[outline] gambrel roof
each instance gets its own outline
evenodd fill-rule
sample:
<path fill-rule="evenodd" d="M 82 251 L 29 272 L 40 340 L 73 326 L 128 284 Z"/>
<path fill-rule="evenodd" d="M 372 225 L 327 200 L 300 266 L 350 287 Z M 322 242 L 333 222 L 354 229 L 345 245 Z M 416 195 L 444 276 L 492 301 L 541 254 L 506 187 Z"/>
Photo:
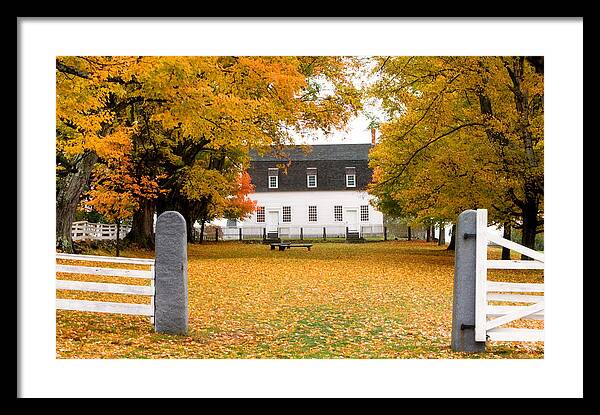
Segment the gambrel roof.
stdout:
<path fill-rule="evenodd" d="M 306 146 L 290 146 L 282 151 L 289 156 L 290 164 L 287 157 L 279 158 L 270 155 L 259 156 L 256 152 L 250 154 L 252 158 L 248 171 L 256 192 L 307 191 L 342 190 L 349 191 L 364 190 L 372 177 L 372 172 L 368 165 L 368 155 L 372 144 L 334 144 L 330 145 L 312 145 L 309 152 L 305 152 Z M 275 170 L 278 177 L 278 187 L 273 189 L 268 187 L 268 175 Z M 317 188 L 307 188 L 307 174 L 316 174 L 317 178 Z M 355 187 L 346 187 L 346 173 L 350 171 L 355 175 Z"/>

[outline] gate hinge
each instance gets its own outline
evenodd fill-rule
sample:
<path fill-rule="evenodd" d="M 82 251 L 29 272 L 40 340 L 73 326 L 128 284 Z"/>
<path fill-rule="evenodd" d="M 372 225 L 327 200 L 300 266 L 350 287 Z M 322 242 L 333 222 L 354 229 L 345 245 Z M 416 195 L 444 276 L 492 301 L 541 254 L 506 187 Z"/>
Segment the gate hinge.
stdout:
<path fill-rule="evenodd" d="M 477 237 L 476 236 L 476 233 L 464 233 L 463 236 L 464 239 L 473 238 Z"/>
<path fill-rule="evenodd" d="M 460 329 L 460 330 L 471 329 L 475 329 L 475 325 L 465 324 L 461 324 Z"/>

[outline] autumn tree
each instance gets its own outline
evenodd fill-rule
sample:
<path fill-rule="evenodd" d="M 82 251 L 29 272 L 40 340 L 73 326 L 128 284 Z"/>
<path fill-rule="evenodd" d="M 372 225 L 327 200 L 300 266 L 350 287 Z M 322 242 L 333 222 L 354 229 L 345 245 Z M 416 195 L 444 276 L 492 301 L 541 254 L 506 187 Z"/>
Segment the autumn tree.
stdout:
<path fill-rule="evenodd" d="M 146 73 L 147 79 L 139 76 L 137 81 L 153 92 L 153 99 L 161 101 L 136 106 L 141 116 L 137 120 L 142 132 L 137 138 L 147 148 L 140 155 L 140 165 L 155 166 L 165 178 L 158 183 L 167 192 L 156 201 L 156 211 L 177 210 L 187 219 L 189 237 L 194 221 L 201 221 L 223 211 L 227 200 L 225 189 L 233 189 L 242 164 L 252 148 L 264 149 L 292 142 L 290 131 L 338 128 L 360 107 L 359 95 L 350 80 L 353 60 L 339 57 L 219 57 L 165 58 L 154 58 L 154 72 Z M 149 208 L 135 213 L 132 234 L 136 234 L 136 223 L 149 223 L 153 209 Z M 319 87 L 325 79 L 333 86 L 331 94 L 322 94 Z M 148 236 L 149 226 L 139 233 Z"/>
<path fill-rule="evenodd" d="M 197 187 L 198 181 L 190 181 L 191 187 L 185 189 L 187 196 L 190 200 L 198 199 L 198 221 L 200 225 L 200 235 L 199 242 L 203 243 L 205 224 L 213 219 L 225 217 L 229 219 L 238 219 L 243 220 L 253 213 L 256 207 L 256 202 L 247 196 L 253 191 L 254 187 L 251 183 L 249 174 L 245 170 L 241 169 L 238 171 L 232 169 L 229 173 L 229 177 L 224 176 L 215 170 L 206 172 L 203 174 L 200 172 L 204 180 L 212 181 L 207 183 L 208 187 Z M 215 177 L 218 180 L 210 180 Z"/>
<path fill-rule="evenodd" d="M 133 168 L 132 177 L 148 176 L 158 180 L 159 187 L 167 193 L 157 199 L 140 195 L 139 206 L 133 216 L 132 238 L 137 238 L 147 245 L 152 238 L 151 226 L 156 208 L 182 210 L 188 222 L 193 223 L 202 204 L 215 203 L 212 192 L 200 197 L 196 191 L 191 199 L 182 189 L 194 187 L 190 180 L 196 178 L 200 189 L 204 180 L 197 172 L 218 171 L 240 152 L 247 154 L 250 149 L 281 145 L 291 142 L 290 130 L 325 129 L 339 127 L 360 108 L 359 96 L 350 79 L 356 62 L 353 58 L 335 57 L 59 57 L 56 62 L 57 76 L 57 219 L 57 245 L 71 250 L 70 228 L 75 210 L 94 166 L 107 152 L 108 138 L 122 127 L 128 127 L 131 146 L 116 147 L 117 153 L 129 147 Z M 319 89 L 325 79 L 333 87 L 327 94 Z M 222 182 L 214 180 L 215 187 Z"/>
<path fill-rule="evenodd" d="M 211 197 L 203 196 L 200 212 L 199 220 L 201 228 L 199 242 L 203 243 L 205 224 L 211 220 L 216 218 L 223 217 L 230 219 L 243 220 L 248 218 L 256 209 L 256 202 L 249 198 L 249 194 L 254 190 L 254 186 L 251 182 L 250 175 L 244 170 L 236 174 L 238 179 L 233 179 L 228 182 L 231 187 L 228 188 L 228 195 L 224 198 L 218 198 L 219 203 L 214 203 L 215 199 Z"/>
<path fill-rule="evenodd" d="M 132 80 L 128 69 L 135 63 L 135 58 L 105 57 L 91 58 L 69 57 L 57 57 L 56 62 L 56 223 L 56 247 L 72 253 L 71 225 L 83 192 L 88 184 L 92 170 L 99 158 L 109 155 L 122 154 L 122 144 L 128 140 L 127 135 L 116 120 L 115 115 L 127 105 L 129 98 L 124 95 L 124 88 L 127 82 Z"/>
<path fill-rule="evenodd" d="M 91 207 L 109 221 L 117 224 L 116 250 L 116 256 L 120 255 L 120 229 L 123 222 L 131 219 L 135 211 L 139 209 L 140 200 L 158 197 L 160 192 L 157 182 L 151 177 L 143 176 L 138 178 L 134 173 L 131 158 L 130 140 L 123 143 L 123 152 L 119 155 L 105 156 L 94 166 L 90 188 L 84 195 L 84 205 Z"/>
<path fill-rule="evenodd" d="M 396 210 L 420 218 L 434 218 L 447 222 L 455 222 L 457 215 L 465 209 L 488 208 L 492 222 L 523 229 L 522 244 L 533 248 L 536 233 L 543 229 L 543 67 L 539 59 L 520 57 L 378 57 L 378 78 L 370 93 L 381 100 L 387 119 L 381 126 L 381 140 L 371 153 L 371 166 L 378 171 L 370 190 L 378 199 L 398 203 Z"/>
<path fill-rule="evenodd" d="M 290 129 L 302 130 L 327 129 L 333 126 L 341 126 L 359 105 L 356 92 L 352 89 L 348 79 L 348 74 L 343 72 L 345 63 L 342 59 L 317 57 L 301 58 L 251 58 L 243 57 L 220 60 L 219 64 L 226 71 L 222 75 L 222 93 L 235 94 L 239 97 L 238 106 L 230 113 L 211 113 L 215 124 L 222 125 L 226 122 L 245 146 L 237 148 L 233 140 L 226 150 L 211 156 L 212 169 L 220 169 L 228 165 L 239 165 L 242 157 L 246 157 L 250 148 L 261 148 L 284 145 L 290 142 Z M 222 210 L 222 199 L 204 195 L 200 219 L 205 220 Z M 334 84 L 334 93 L 325 96 L 320 91 L 322 79 Z M 221 134 L 218 129 L 210 133 Z M 229 86 L 235 87 L 232 91 Z M 209 140 L 212 146 L 213 140 Z"/>
<path fill-rule="evenodd" d="M 235 194 L 228 199 L 224 209 L 224 216 L 231 219 L 246 219 L 256 210 L 256 202 L 249 198 L 249 194 L 253 192 L 255 187 L 251 182 L 251 178 L 247 171 L 243 171 L 238 177 L 238 181 L 236 182 L 236 186 Z"/>

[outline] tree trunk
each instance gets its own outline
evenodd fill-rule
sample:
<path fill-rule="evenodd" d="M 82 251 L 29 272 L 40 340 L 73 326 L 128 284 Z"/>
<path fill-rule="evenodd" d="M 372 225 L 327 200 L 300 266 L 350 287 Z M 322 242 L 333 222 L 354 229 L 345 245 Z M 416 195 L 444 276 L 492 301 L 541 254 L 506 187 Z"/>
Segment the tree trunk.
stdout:
<path fill-rule="evenodd" d="M 201 220 L 200 235 L 199 239 L 199 243 L 202 244 L 204 239 L 205 221 L 205 220 L 203 217 Z"/>
<path fill-rule="evenodd" d="M 154 221 L 155 205 L 153 200 L 143 199 L 140 203 L 140 208 L 133 214 L 132 226 L 131 230 L 126 237 L 127 240 L 145 249 L 154 249 Z"/>
<path fill-rule="evenodd" d="M 522 206 L 523 214 L 522 244 L 535 250 L 535 240 L 538 224 L 538 212 L 539 202 L 543 196 L 543 177 L 538 170 L 539 156 L 534 149 L 534 135 L 530 126 L 530 117 L 543 108 L 540 104 L 538 108 L 531 100 L 527 90 L 523 88 L 525 76 L 525 57 L 513 57 L 510 65 L 505 65 L 512 82 L 511 92 L 513 91 L 515 107 L 520 118 L 516 124 L 518 133 L 523 143 L 523 148 L 525 155 L 525 169 L 523 173 L 525 177 L 524 190 L 525 199 Z M 544 103 L 541 97 L 537 97 L 538 102 Z M 531 259 L 523 254 L 521 259 Z"/>
<path fill-rule="evenodd" d="M 116 223 L 116 255 L 114 256 L 119 257 L 120 255 L 120 248 L 119 244 L 120 240 L 120 230 L 121 220 L 117 220 Z"/>
<path fill-rule="evenodd" d="M 410 241 L 411 241 L 412 237 L 411 232 L 411 226 L 408 226 L 408 231 L 407 240 Z"/>
<path fill-rule="evenodd" d="M 431 228 L 429 225 L 426 230 L 426 242 L 430 242 L 431 240 Z"/>
<path fill-rule="evenodd" d="M 73 253 L 73 246 L 71 232 L 72 223 L 82 194 L 91 175 L 92 169 L 98 158 L 94 152 L 87 151 L 73 164 L 72 169 L 63 176 L 57 179 L 56 188 L 56 248 L 68 253 Z"/>
<path fill-rule="evenodd" d="M 447 250 L 455 250 L 456 236 L 456 224 L 453 224 L 452 227 L 451 233 L 451 237 Z"/>
<path fill-rule="evenodd" d="M 195 221 L 195 219 L 191 218 L 190 215 L 186 215 L 188 216 L 185 216 L 186 221 L 187 233 L 187 241 L 191 243 L 195 243 L 194 236 L 194 229 L 193 225 Z"/>
<path fill-rule="evenodd" d="M 187 241 L 191 243 L 194 242 L 193 235 L 193 224 L 198 219 L 200 210 L 202 206 L 201 202 L 190 201 L 179 193 L 176 189 L 163 198 L 159 198 L 156 205 L 157 211 L 159 215 L 166 211 L 178 211 L 184 218 L 186 223 L 187 235 Z"/>
<path fill-rule="evenodd" d="M 439 227 L 440 227 L 439 233 L 438 244 L 440 246 L 445 244 L 445 227 L 443 223 L 440 223 Z"/>
<path fill-rule="evenodd" d="M 511 240 L 511 228 L 510 223 L 505 223 L 503 227 L 503 238 L 508 239 L 506 240 Z M 510 249 L 505 247 L 502 247 L 502 254 L 501 259 L 504 260 L 510 260 Z"/>
<path fill-rule="evenodd" d="M 187 235 L 187 242 L 192 243 L 194 242 L 194 230 L 193 225 L 195 221 L 197 216 L 193 214 L 195 208 L 192 206 L 192 202 L 182 198 L 178 202 L 176 210 L 184 217 L 186 223 Z"/>
<path fill-rule="evenodd" d="M 535 249 L 535 239 L 537 232 L 538 220 L 537 207 L 537 203 L 533 202 L 527 203 L 526 207 L 523 211 L 523 218 L 522 239 L 521 244 L 531 249 Z M 522 254 L 520 259 L 526 260 L 532 259 L 527 256 Z"/>

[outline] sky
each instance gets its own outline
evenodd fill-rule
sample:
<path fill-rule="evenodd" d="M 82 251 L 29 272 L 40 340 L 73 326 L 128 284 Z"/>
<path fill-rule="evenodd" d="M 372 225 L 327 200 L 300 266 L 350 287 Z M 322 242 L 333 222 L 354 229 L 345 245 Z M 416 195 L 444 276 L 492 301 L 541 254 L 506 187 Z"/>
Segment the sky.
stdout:
<path fill-rule="evenodd" d="M 298 144 L 334 144 L 347 143 L 352 144 L 367 143 L 371 143 L 371 132 L 369 127 L 370 121 L 362 112 L 347 122 L 346 128 L 339 130 L 335 130 L 331 133 L 326 135 L 322 133 L 317 132 L 305 138 L 298 136 L 295 139 Z M 367 87 L 378 78 L 370 73 L 376 64 L 372 61 L 367 61 L 368 57 L 362 57 L 365 64 L 364 70 L 358 73 L 354 73 L 353 83 L 358 89 Z M 364 109 L 369 113 L 381 120 L 385 119 L 383 113 L 374 100 L 363 101 Z M 321 96 L 329 95 L 333 93 L 333 87 L 325 81 L 321 81 Z M 376 132 L 376 136 L 380 135 Z"/>
<path fill-rule="evenodd" d="M 350 121 L 347 126 L 346 130 L 339 130 L 327 135 L 317 132 L 311 137 L 301 138 L 303 137 L 298 137 L 295 141 L 299 144 L 335 144 L 346 143 L 350 144 L 367 143 L 371 143 L 371 133 L 369 127 L 369 120 L 364 115 L 360 115 Z"/>

